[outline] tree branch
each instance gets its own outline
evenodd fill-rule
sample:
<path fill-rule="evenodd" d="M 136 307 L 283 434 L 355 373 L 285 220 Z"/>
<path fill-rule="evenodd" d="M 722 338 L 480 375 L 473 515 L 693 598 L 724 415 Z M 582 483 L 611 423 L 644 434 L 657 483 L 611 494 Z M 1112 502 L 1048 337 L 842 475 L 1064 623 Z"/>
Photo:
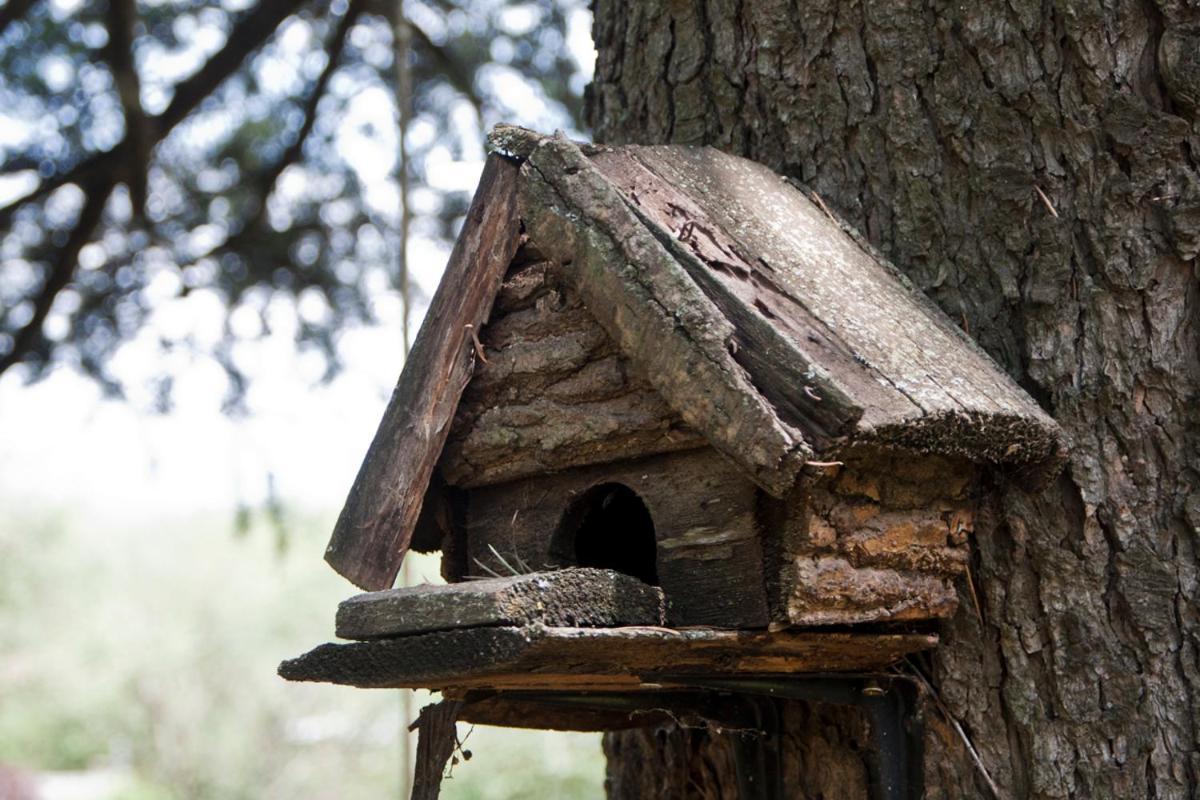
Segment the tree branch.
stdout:
<path fill-rule="evenodd" d="M 238 68 L 248 55 L 264 43 L 285 19 L 293 13 L 304 0 L 263 0 L 260 4 L 240 19 L 223 48 L 217 53 L 197 72 L 176 86 L 172 101 L 163 113 L 149 120 L 149 145 L 151 149 Z M 111 150 L 91 155 L 67 171 L 44 180 L 31 192 L 0 209 L 0 229 L 8 228 L 14 213 L 25 204 L 40 199 L 60 187 L 72 183 L 85 183 L 98 174 L 107 174 L 119 166 L 129 146 L 127 130 L 125 139 Z"/>
<path fill-rule="evenodd" d="M 317 108 L 331 78 L 338 66 L 350 31 L 365 7 L 365 0 L 353 0 L 332 35 L 327 47 L 328 61 L 315 82 L 305 102 L 304 111 L 304 121 L 294 140 L 275 163 L 268 169 L 261 173 L 257 181 L 259 188 L 259 203 L 254 213 L 237 232 L 228 238 L 218 249 L 223 252 L 235 250 L 246 234 L 257 226 L 265 213 L 267 201 L 278 179 L 286 168 L 300 159 L 305 141 L 315 125 Z"/>
<path fill-rule="evenodd" d="M 140 79 L 134 62 L 133 49 L 134 29 L 137 18 L 136 0 L 109 0 L 108 17 L 109 44 L 106 55 L 112 70 L 125 121 L 125 178 L 135 215 L 143 214 L 146 197 L 146 166 L 150 163 L 151 132 L 140 101 Z"/>
<path fill-rule="evenodd" d="M 68 285 L 76 270 L 79 252 L 88 241 L 100 220 L 104 209 L 117 181 L 118 168 L 135 150 L 128 125 L 125 136 L 112 150 L 92 155 L 60 175 L 45 180 L 33 191 L 0 210 L 0 228 L 7 228 L 16 210 L 30 202 L 44 197 L 56 189 L 70 183 L 83 185 L 87 199 L 67 243 L 60 251 L 50 274 L 36 300 L 34 315 L 15 335 L 12 349 L 0 358 L 0 374 L 23 359 L 38 341 L 43 323 L 60 291 Z M 146 154 L 239 67 L 250 54 L 265 42 L 285 19 L 293 13 L 303 0 L 263 0 L 254 9 L 243 16 L 231 33 L 224 47 L 193 75 L 176 86 L 174 97 L 163 113 L 147 121 Z M 139 167 L 144 171 L 148 164 L 128 161 L 131 169 Z"/>
<path fill-rule="evenodd" d="M 254 9 L 241 18 L 221 50 L 217 53 L 197 72 L 187 79 L 176 85 L 171 103 L 163 113 L 154 119 L 158 129 L 156 139 L 160 140 L 241 65 L 249 55 L 266 41 L 284 20 L 295 12 L 304 0 L 262 0 Z"/>
<path fill-rule="evenodd" d="M 17 210 L 29 203 L 39 200 L 65 185 L 90 183 L 96 176 L 111 172 L 122 158 L 125 145 L 123 140 L 111 150 L 95 154 L 85 159 L 69 170 L 59 175 L 43 179 L 35 189 L 0 209 L 0 230 L 5 230 L 11 227 L 12 218 Z"/>
<path fill-rule="evenodd" d="M 59 292 L 68 285 L 76 270 L 79 252 L 88 241 L 100 220 L 104 209 L 115 185 L 115 179 L 110 179 L 85 188 L 86 200 L 68 240 L 61 250 L 35 302 L 34 313 L 29 322 L 16 333 L 11 350 L 0 358 L 0 376 L 12 366 L 21 361 L 37 342 L 41 334 L 42 326 Z"/>
<path fill-rule="evenodd" d="M 483 101 L 475 90 L 472 78 L 463 68 L 462 64 L 451 55 L 446 48 L 435 43 L 423 29 L 409 21 L 408 26 L 420 46 L 431 54 L 434 60 L 440 67 L 445 78 L 472 103 L 480 120 L 483 120 Z"/>

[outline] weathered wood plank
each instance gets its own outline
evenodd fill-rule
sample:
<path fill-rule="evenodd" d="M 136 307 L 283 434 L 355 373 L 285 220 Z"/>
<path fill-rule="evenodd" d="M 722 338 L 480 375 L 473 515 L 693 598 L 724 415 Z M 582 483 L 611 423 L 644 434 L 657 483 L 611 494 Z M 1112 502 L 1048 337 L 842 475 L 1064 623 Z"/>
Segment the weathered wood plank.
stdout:
<path fill-rule="evenodd" d="M 754 632 L 638 627 L 612 628 L 554 628 L 534 625 L 521 628 L 501 627 L 466 629 L 347 644 L 326 644 L 280 665 L 279 674 L 288 680 L 325 682 L 375 688 L 426 688 L 438 690 L 476 688 L 606 690 L 636 688 L 644 683 L 655 683 L 655 674 L 745 675 L 867 671 L 886 667 L 906 655 L 933 647 L 938 637 L 927 634 L 780 632 Z"/>
<path fill-rule="evenodd" d="M 811 330 L 814 318 L 826 330 L 817 335 L 840 344 L 814 353 L 835 384 L 864 406 L 857 438 L 892 442 L 927 452 L 965 455 L 975 460 L 999 463 L 1029 463 L 1056 459 L 1062 444 L 1058 425 L 951 321 L 885 261 L 862 246 L 807 197 L 765 166 L 708 148 L 668 147 L 624 147 L 618 156 L 596 156 L 604 171 L 620 181 L 620 162 L 633 158 L 677 194 L 685 194 L 715 236 L 707 243 L 695 232 L 688 238 L 666 226 L 669 236 L 694 240 L 685 243 L 708 269 L 707 286 L 722 296 L 721 307 L 738 311 L 730 317 L 744 327 L 764 316 L 774 330 L 784 334 Z M 774 361 L 771 370 L 783 377 Z M 879 387 L 892 397 L 881 398 Z"/>
<path fill-rule="evenodd" d="M 705 443 L 636 372 L 562 279 L 563 266 L 542 261 L 512 267 L 502 286 L 489 322 L 479 336 L 489 361 L 479 365 L 463 395 L 438 469 L 453 486 L 468 487 L 492 484 L 566 468 L 701 446 Z"/>
<path fill-rule="evenodd" d="M 555 532 L 573 500 L 598 484 L 615 483 L 629 488 L 644 502 L 655 528 L 657 579 L 670 600 L 667 614 L 670 625 L 707 625 L 719 627 L 765 627 L 769 622 L 759 533 L 755 523 L 756 487 L 736 465 L 709 447 L 581 468 L 470 491 L 466 523 L 470 570 L 477 575 L 480 563 L 493 571 L 503 571 L 491 548 L 513 563 L 524 562 L 536 569 L 569 564 L 572 553 L 556 552 Z"/>
<path fill-rule="evenodd" d="M 899 401 L 910 408 L 912 403 L 889 392 L 854 363 L 853 354 L 825 323 L 780 289 L 769 265 L 757 259 L 730 236 L 684 188 L 672 185 L 642 163 L 639 148 L 600 151 L 591 159 L 598 169 L 621 190 L 641 219 L 731 323 L 737 334 L 737 346 L 732 353 L 761 393 L 817 450 L 826 450 L 840 443 L 863 414 L 863 408 Z"/>
<path fill-rule="evenodd" d="M 521 626 L 534 623 L 571 627 L 608 627 L 628 625 L 661 625 L 666 623 L 662 590 L 612 570 L 575 568 L 507 577 L 476 580 L 455 584 L 406 587 L 359 595 L 339 604 L 335 631 L 340 638 L 363 640 L 404 634 L 496 625 Z"/>
<path fill-rule="evenodd" d="M 517 166 L 500 155 L 489 156 L 476 193 L 442 279 L 377 432 L 338 519 L 325 556 L 331 566 L 361 588 L 376 590 L 391 587 L 410 542 L 428 485 L 464 386 L 471 378 L 475 357 L 471 335 L 486 321 L 494 297 L 518 245 Z"/>
<path fill-rule="evenodd" d="M 628 694 L 585 695 L 590 701 L 586 703 L 570 702 L 574 696 L 545 693 L 472 691 L 463 692 L 463 705 L 459 720 L 473 724 L 513 728 L 564 731 L 608 731 L 654 725 L 689 716 L 688 712 L 702 702 L 696 695 L 679 693 L 690 702 L 685 703 L 667 694 L 643 690 Z M 641 700 L 637 703 L 625 702 L 626 698 Z"/>
<path fill-rule="evenodd" d="M 522 214 L 529 235 L 541 250 L 562 263 L 570 263 L 572 283 L 590 312 L 670 406 L 773 495 L 781 496 L 792 487 L 811 450 L 800 431 L 781 420 L 767 399 L 761 396 L 730 351 L 735 346 L 735 328 L 630 209 L 622 196 L 574 144 L 559 138 L 546 140 L 534 150 L 522 170 Z"/>
<path fill-rule="evenodd" d="M 675 688 L 669 679 L 661 678 L 662 686 L 642 685 L 630 691 L 588 692 L 489 691 L 485 690 L 451 691 L 448 696 L 463 703 L 459 718 L 463 722 L 504 727 L 568 731 L 607 731 L 653 726 L 673 722 L 689 727 L 701 728 L 711 726 L 727 729 L 746 728 L 756 724 L 756 718 L 745 704 L 729 702 L 725 694 L 705 690 L 695 691 L 687 681 Z M 806 679 L 787 676 L 787 681 L 794 685 Z M 715 679 L 705 676 L 697 680 L 707 682 Z M 829 678 L 815 678 L 823 682 Z"/>
<path fill-rule="evenodd" d="M 795 557 L 792 571 L 793 587 L 787 602 L 787 616 L 792 624 L 808 626 L 856 624 L 924 620 L 951 617 L 958 607 L 957 591 L 951 581 L 941 576 L 917 571 L 905 571 L 883 568 L 858 567 L 838 556 L 804 556 Z"/>

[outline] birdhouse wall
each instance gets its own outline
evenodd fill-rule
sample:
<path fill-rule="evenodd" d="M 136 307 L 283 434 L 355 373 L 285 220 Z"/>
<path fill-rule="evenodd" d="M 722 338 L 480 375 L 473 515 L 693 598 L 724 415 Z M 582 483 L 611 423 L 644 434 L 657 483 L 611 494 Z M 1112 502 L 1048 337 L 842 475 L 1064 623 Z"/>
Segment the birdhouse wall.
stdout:
<path fill-rule="evenodd" d="M 778 582 L 771 581 L 774 618 L 799 626 L 832 625 L 921 620 L 952 616 L 958 605 L 954 580 L 965 573 L 968 562 L 967 540 L 973 529 L 975 506 L 972 498 L 977 482 L 977 469 L 965 460 L 863 450 L 843 456 L 844 465 L 809 483 L 775 513 L 783 531 L 777 543 L 782 566 Z"/>
<path fill-rule="evenodd" d="M 494 484 L 559 469 L 702 446 L 703 439 L 685 426 L 643 379 L 633 373 L 627 360 L 562 280 L 563 267 L 539 257 L 528 245 L 518 251 L 493 306 L 489 321 L 479 333 L 474 375 L 463 394 L 438 469 L 450 485 L 468 487 Z"/>
<path fill-rule="evenodd" d="M 585 510 L 579 506 L 595 502 L 588 552 L 593 558 L 621 560 L 630 551 L 645 553 L 638 545 L 639 525 L 628 517 L 603 518 L 610 509 L 601 508 L 610 491 L 614 503 L 628 502 L 628 491 L 643 504 L 652 525 L 653 548 L 648 551 L 656 578 L 666 597 L 669 625 L 709 625 L 717 627 L 765 627 L 768 622 L 763 555 L 756 518 L 757 488 L 729 461 L 709 447 L 695 450 L 577 468 L 466 491 L 465 525 L 467 575 L 537 571 L 571 565 L 638 568 L 639 564 L 583 563 L 584 546 L 575 538 Z"/>

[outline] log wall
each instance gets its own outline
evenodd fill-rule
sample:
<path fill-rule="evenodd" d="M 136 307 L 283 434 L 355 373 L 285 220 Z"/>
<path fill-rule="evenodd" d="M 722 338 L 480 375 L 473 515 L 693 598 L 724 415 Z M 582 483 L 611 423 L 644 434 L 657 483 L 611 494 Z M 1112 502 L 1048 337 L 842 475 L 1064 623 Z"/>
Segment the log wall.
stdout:
<path fill-rule="evenodd" d="M 478 335 L 486 362 L 477 363 L 474 378 L 465 390 L 439 467 L 448 483 L 465 487 L 487 485 L 570 467 L 701 446 L 705 442 L 678 418 L 617 350 L 612 341 L 562 281 L 561 266 L 542 259 L 526 248 L 514 261 L 494 305 L 490 321 Z"/>
<path fill-rule="evenodd" d="M 957 607 L 956 579 L 965 576 L 968 565 L 967 541 L 974 524 L 974 504 L 971 496 L 977 482 L 977 470 L 967 462 L 949 458 L 863 450 L 842 457 L 845 465 L 816 480 L 787 501 L 779 547 L 782 564 L 774 612 L 783 620 L 801 626 L 909 621 L 952 616 Z"/>

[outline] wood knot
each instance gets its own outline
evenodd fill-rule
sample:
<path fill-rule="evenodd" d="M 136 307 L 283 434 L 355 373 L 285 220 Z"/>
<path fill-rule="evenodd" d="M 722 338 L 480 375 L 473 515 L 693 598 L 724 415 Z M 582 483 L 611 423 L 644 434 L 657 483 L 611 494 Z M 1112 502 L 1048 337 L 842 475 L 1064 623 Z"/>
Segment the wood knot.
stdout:
<path fill-rule="evenodd" d="M 1200 108 L 1200 25 L 1171 26 L 1163 32 L 1158 48 L 1158 63 L 1161 76 L 1173 101 L 1182 108 L 1193 114 Z"/>

